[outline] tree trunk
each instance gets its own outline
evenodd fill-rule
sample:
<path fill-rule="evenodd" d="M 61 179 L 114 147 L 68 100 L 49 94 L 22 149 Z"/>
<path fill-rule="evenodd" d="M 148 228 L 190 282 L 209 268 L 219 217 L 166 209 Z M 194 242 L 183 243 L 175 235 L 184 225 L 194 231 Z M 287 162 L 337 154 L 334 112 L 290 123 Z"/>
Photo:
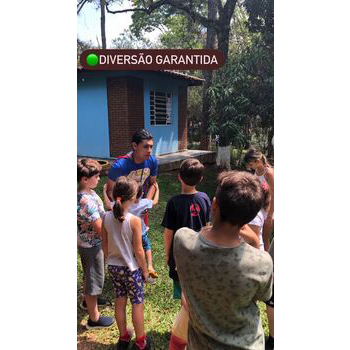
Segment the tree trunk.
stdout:
<path fill-rule="evenodd" d="M 221 168 L 228 170 L 232 169 L 231 168 L 230 160 L 231 158 L 232 145 L 227 145 L 229 146 L 222 146 L 224 147 L 218 146 L 217 151 L 216 165 Z"/>
<path fill-rule="evenodd" d="M 268 133 L 268 139 L 267 156 L 269 158 L 273 158 L 274 156 L 274 143 L 273 145 L 272 141 L 274 134 L 274 128 L 271 128 Z"/>
<path fill-rule="evenodd" d="M 106 49 L 106 41 L 105 24 L 105 0 L 100 0 L 101 19 L 101 35 L 102 45 L 102 49 Z"/>
<path fill-rule="evenodd" d="M 231 19 L 233 15 L 237 0 L 227 0 L 224 7 L 219 8 L 219 24 L 216 28 L 217 37 L 218 41 L 218 49 L 223 53 L 225 60 L 228 58 L 229 44 L 230 25 Z M 219 115 L 219 138 L 218 157 L 220 148 L 225 146 L 228 148 L 232 141 L 227 139 L 227 137 L 222 137 L 223 133 L 220 129 L 222 126 Z M 230 158 L 231 153 L 229 153 Z"/>
<path fill-rule="evenodd" d="M 208 88 L 211 86 L 213 71 L 209 70 L 203 71 L 205 81 L 204 83 L 202 95 L 202 110 L 201 123 L 200 144 L 199 149 L 205 150 L 209 150 L 209 145 L 208 124 L 210 117 L 210 110 L 209 112 L 210 105 L 207 96 L 206 96 Z M 214 49 L 216 31 L 213 26 L 207 26 L 207 32 L 205 49 Z M 216 19 L 217 15 L 217 8 L 215 0 L 208 0 L 208 19 Z"/>

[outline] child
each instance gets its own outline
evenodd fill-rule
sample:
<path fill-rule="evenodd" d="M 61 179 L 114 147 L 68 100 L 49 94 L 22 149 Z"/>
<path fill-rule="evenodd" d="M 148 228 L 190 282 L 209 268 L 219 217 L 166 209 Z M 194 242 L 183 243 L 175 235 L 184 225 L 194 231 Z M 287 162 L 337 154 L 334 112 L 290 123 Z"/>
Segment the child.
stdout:
<path fill-rule="evenodd" d="M 261 183 L 268 182 L 271 198 L 270 206 L 264 221 L 263 236 L 264 246 L 266 251 L 269 251 L 270 236 L 273 229 L 274 213 L 274 171 L 268 162 L 264 154 L 257 150 L 252 148 L 248 150 L 244 157 L 244 161 L 248 169 L 255 171 L 255 175 L 257 175 Z"/>
<path fill-rule="evenodd" d="M 78 183 L 77 208 L 78 249 L 84 273 L 84 300 L 88 310 L 89 318 L 86 327 L 90 329 L 110 327 L 114 322 L 114 318 L 101 316 L 98 310 L 98 297 L 102 292 L 104 281 L 104 259 L 103 252 L 101 248 L 101 234 L 102 218 L 104 211 L 102 201 L 93 189 L 97 186 L 100 179 L 101 166 L 97 161 L 90 159 L 78 159 L 77 164 L 77 179 Z"/>
<path fill-rule="evenodd" d="M 175 232 L 182 227 L 188 227 L 196 231 L 200 231 L 202 227 L 206 226 L 209 222 L 210 208 L 210 198 L 203 192 L 197 192 L 196 187 L 203 178 L 204 168 L 203 164 L 198 159 L 190 158 L 181 162 L 178 178 L 181 184 L 181 194 L 174 196 L 168 201 L 162 224 L 165 229 L 164 234 L 165 259 L 169 269 L 169 275 L 173 282 L 173 299 L 181 299 L 181 289 L 176 268 L 173 252 L 173 241 Z M 175 342 L 181 343 L 183 347 L 178 344 L 177 348 L 184 348 L 187 339 L 177 339 L 172 335 L 170 343 L 170 349 L 175 349 Z"/>
<path fill-rule="evenodd" d="M 117 345 L 117 349 L 127 349 L 131 340 L 132 334 L 127 328 L 126 319 L 126 310 L 127 296 L 129 296 L 132 306 L 132 318 L 136 336 L 136 341 L 132 349 L 151 349 L 151 339 L 145 335 L 144 328 L 143 302 L 144 300 L 143 279 L 147 280 L 149 276 L 145 259 L 144 251 L 142 246 L 141 229 L 141 219 L 128 212 L 131 205 L 135 202 L 137 193 L 139 189 L 139 184 L 134 180 L 122 176 L 117 178 L 112 193 L 115 203 L 113 207 L 113 211 L 109 211 L 105 214 L 102 227 L 103 243 L 103 250 L 108 262 L 108 269 L 116 292 L 115 307 L 115 315 L 120 336 Z"/>
<path fill-rule="evenodd" d="M 255 249 L 243 241 L 239 234 L 240 229 L 255 217 L 263 205 L 263 193 L 259 180 L 254 176 L 246 172 L 230 171 L 219 175 L 217 189 L 212 204 L 212 227 L 204 227 L 199 233 L 187 228 L 182 228 L 176 232 L 174 240 L 174 254 L 180 282 L 188 304 L 189 315 L 188 336 L 188 350 L 231 349 L 245 349 L 264 350 L 264 333 L 256 300 L 266 300 L 270 298 L 272 290 L 272 260 L 267 252 Z"/>
<path fill-rule="evenodd" d="M 141 218 L 142 242 L 143 248 L 144 248 L 148 264 L 148 269 L 150 277 L 148 281 L 151 285 L 155 283 L 154 278 L 158 278 L 158 275 L 154 269 L 152 261 L 152 257 L 151 246 L 149 239 L 148 234 L 149 227 L 147 227 L 144 221 L 144 216 L 146 211 L 154 206 L 158 203 L 159 197 L 159 190 L 157 182 L 151 185 L 147 194 L 146 198 L 142 198 L 143 192 L 143 187 L 141 183 L 139 183 L 139 187 L 137 195 L 136 202 L 130 206 L 129 211 L 132 214 Z M 104 200 L 106 208 L 110 210 L 113 206 L 115 202 L 110 202 L 108 196 L 107 197 L 106 184 L 103 188 Z"/>
<path fill-rule="evenodd" d="M 255 233 L 259 239 L 259 249 L 264 251 L 263 230 L 264 222 L 268 212 L 270 203 L 270 195 L 269 188 L 267 182 L 262 182 L 261 185 L 263 190 L 264 196 L 264 201 L 262 209 L 258 212 L 257 216 L 250 222 L 249 221 L 249 226 Z"/>

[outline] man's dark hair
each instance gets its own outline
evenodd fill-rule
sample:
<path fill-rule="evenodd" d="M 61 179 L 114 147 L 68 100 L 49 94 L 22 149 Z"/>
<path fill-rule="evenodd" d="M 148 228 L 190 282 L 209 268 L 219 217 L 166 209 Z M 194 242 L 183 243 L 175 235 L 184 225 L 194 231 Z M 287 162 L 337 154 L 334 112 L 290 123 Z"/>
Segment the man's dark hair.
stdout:
<path fill-rule="evenodd" d="M 198 160 L 194 158 L 190 158 L 183 161 L 180 166 L 180 177 L 185 184 L 189 186 L 195 186 L 200 182 L 204 172 L 204 165 Z"/>
<path fill-rule="evenodd" d="M 137 145 L 140 143 L 144 140 L 152 140 L 153 138 L 153 137 L 150 132 L 146 129 L 140 129 L 134 133 L 132 137 L 132 144 L 134 141 Z"/>
<path fill-rule="evenodd" d="M 218 177 L 218 186 L 215 195 L 220 213 L 220 220 L 223 222 L 228 222 L 233 225 L 243 226 L 251 221 L 258 213 L 264 203 L 264 194 L 259 180 L 256 176 L 244 171 L 230 171 L 221 173 Z"/>

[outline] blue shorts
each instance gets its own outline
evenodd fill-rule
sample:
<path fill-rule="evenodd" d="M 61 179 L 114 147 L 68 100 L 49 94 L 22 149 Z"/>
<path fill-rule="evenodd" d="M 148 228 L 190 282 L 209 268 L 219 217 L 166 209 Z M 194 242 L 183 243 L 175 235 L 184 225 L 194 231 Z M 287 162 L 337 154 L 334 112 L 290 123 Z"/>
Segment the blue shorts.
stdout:
<path fill-rule="evenodd" d="M 147 231 L 146 233 L 142 235 L 142 245 L 144 250 L 146 251 L 150 251 L 151 249 L 151 244 L 149 239 L 148 236 Z"/>

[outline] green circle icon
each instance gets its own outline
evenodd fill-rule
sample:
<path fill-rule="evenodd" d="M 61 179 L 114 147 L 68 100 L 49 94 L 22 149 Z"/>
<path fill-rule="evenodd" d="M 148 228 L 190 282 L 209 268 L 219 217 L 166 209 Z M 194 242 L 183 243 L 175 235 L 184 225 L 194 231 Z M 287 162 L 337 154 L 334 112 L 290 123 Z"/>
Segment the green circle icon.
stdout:
<path fill-rule="evenodd" d="M 86 61 L 89 66 L 94 66 L 98 64 L 99 60 L 98 56 L 97 55 L 92 53 L 93 54 L 89 54 L 86 58 Z"/>

